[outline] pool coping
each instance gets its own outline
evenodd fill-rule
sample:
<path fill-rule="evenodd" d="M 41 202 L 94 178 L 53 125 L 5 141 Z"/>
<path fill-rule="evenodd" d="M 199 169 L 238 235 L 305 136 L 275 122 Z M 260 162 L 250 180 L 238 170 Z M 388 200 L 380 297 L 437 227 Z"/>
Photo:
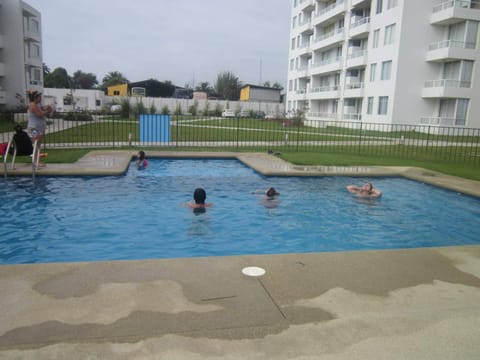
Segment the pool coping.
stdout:
<path fill-rule="evenodd" d="M 149 151 L 147 156 L 151 158 L 202 158 L 237 159 L 264 176 L 337 176 L 370 177 L 399 176 L 444 188 L 480 198 L 480 181 L 467 179 L 417 167 L 379 166 L 325 166 L 321 165 L 309 166 L 292 164 L 276 156 L 266 153 L 224 152 L 163 151 Z M 36 176 L 121 176 L 127 171 L 131 161 L 137 152 L 122 150 L 96 150 L 90 152 L 74 163 L 64 164 L 57 164 L 51 163 L 36 172 Z M 32 164 L 17 163 L 14 169 L 7 168 L 7 176 L 32 176 Z M 4 176 L 4 168 L 0 165 L 0 174 Z"/>
<path fill-rule="evenodd" d="M 14 265 L 0 265 L 0 358 L 5 359 L 81 359 L 88 358 L 117 359 L 146 358 L 205 359 L 220 358 L 297 359 L 326 357 L 330 359 L 375 358 L 416 358 L 429 359 L 448 358 L 479 359 L 480 352 L 480 245 L 412 249 L 218 257 Z M 478 196 L 472 189 L 479 183 L 422 169 L 405 167 L 355 167 L 295 166 L 272 155 L 260 153 L 149 152 L 148 157 L 189 158 L 236 158 L 265 176 L 402 176 L 463 192 Z M 128 151 L 94 151 L 73 164 L 49 164 L 39 175 L 67 176 L 72 175 L 123 175 L 127 170 L 134 152 Z M 251 265 L 267 270 L 262 277 L 246 277 L 241 271 Z M 12 174 L 31 176 L 30 164 L 19 164 Z"/>

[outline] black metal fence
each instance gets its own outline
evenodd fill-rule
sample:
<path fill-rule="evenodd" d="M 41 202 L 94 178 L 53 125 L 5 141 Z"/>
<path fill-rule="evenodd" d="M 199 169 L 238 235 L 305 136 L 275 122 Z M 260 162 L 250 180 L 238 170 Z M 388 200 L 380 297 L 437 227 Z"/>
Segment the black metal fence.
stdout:
<path fill-rule="evenodd" d="M 180 115 L 164 116 L 148 115 L 148 122 L 142 123 L 138 116 L 124 119 L 117 114 L 100 113 L 96 114 L 80 113 L 56 113 L 54 117 L 49 118 L 45 143 L 46 148 L 122 148 L 126 147 L 145 148 L 211 149 L 269 151 L 300 151 L 353 154 L 369 156 L 384 156 L 408 159 L 449 161 L 480 165 L 480 129 L 423 125 L 382 124 L 353 121 L 319 121 L 296 119 L 274 118 L 270 119 L 234 117 L 230 118 Z M 7 142 L 13 134 L 13 128 L 17 123 L 27 128 L 27 115 L 23 113 L 2 113 L 0 117 L 0 142 Z"/>

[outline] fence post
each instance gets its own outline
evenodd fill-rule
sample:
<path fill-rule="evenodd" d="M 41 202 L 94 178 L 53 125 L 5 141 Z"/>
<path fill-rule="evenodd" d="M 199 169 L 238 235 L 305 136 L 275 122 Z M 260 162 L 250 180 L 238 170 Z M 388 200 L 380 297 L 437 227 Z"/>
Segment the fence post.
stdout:
<path fill-rule="evenodd" d="M 360 151 L 361 149 L 362 133 L 363 129 L 363 124 L 364 123 L 360 122 L 360 133 L 358 147 L 358 152 L 360 155 L 361 151 Z"/>
<path fill-rule="evenodd" d="M 427 133 L 426 146 L 426 150 L 428 151 L 429 142 L 430 132 L 430 126 L 429 124 Z"/>

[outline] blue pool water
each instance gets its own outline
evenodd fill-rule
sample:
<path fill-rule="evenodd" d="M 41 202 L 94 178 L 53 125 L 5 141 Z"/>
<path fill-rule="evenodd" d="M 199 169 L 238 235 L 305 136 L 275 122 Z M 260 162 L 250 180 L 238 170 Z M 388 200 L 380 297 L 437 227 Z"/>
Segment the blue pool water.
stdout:
<path fill-rule="evenodd" d="M 267 254 L 401 248 L 480 244 L 480 203 L 479 199 L 401 178 L 297 177 L 263 177 L 236 160 L 186 160 L 150 159 L 148 169 L 140 172 L 132 165 L 127 174 L 119 177 L 38 177 L 33 184 L 31 178 L 10 178 L 2 182 L 0 197 L 3 211 L 0 221 L 2 232 L 0 236 L 0 264 L 188 257 L 248 254 Z M 350 183 L 361 184 L 365 181 L 371 181 L 385 193 L 378 201 L 363 201 L 350 195 L 344 188 Z M 208 193 L 207 201 L 215 204 L 203 214 L 196 214 L 181 204 L 191 200 L 195 187 L 204 187 Z M 273 185 L 280 193 L 281 205 L 274 209 L 266 209 L 254 191 L 265 189 Z"/>

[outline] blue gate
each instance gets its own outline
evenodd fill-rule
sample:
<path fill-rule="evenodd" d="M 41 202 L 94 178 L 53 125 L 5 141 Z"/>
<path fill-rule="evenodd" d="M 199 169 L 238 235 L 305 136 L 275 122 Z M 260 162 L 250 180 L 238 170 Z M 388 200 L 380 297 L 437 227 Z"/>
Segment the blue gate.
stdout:
<path fill-rule="evenodd" d="M 170 115 L 150 114 L 141 114 L 139 124 L 140 142 L 170 142 Z"/>

